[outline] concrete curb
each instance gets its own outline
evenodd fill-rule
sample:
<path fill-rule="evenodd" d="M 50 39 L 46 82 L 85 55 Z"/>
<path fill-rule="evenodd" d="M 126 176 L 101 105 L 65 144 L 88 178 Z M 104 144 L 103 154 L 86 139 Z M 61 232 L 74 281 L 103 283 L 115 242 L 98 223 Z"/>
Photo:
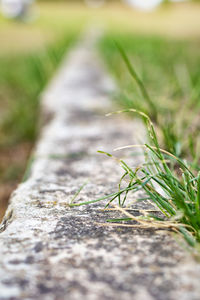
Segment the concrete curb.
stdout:
<path fill-rule="evenodd" d="M 0 300 L 15 299 L 39 299 L 43 300 L 80 299 L 135 299 L 139 300 L 164 299 L 199 299 L 200 291 L 199 279 L 200 267 L 174 240 L 169 234 L 136 228 L 106 227 L 98 223 L 105 223 L 106 219 L 118 215 L 118 213 L 102 211 L 103 203 L 77 208 L 70 209 L 67 205 L 80 187 L 87 179 L 88 183 L 76 200 L 83 201 L 96 199 L 116 190 L 121 171 L 116 162 L 96 153 L 100 149 L 110 152 L 115 147 L 135 143 L 138 137 L 144 138 L 144 129 L 139 122 L 125 119 L 121 116 L 105 117 L 105 113 L 113 109 L 108 97 L 114 86 L 112 81 L 102 68 L 93 48 L 94 40 L 88 37 L 73 50 L 53 81 L 44 94 L 42 104 L 44 113 L 48 120 L 43 128 L 34 153 L 34 159 L 28 180 L 20 185 L 13 195 L 1 228 L 0 241 Z M 141 162 L 140 157 L 132 157 L 130 151 L 123 153 L 133 166 Z"/>

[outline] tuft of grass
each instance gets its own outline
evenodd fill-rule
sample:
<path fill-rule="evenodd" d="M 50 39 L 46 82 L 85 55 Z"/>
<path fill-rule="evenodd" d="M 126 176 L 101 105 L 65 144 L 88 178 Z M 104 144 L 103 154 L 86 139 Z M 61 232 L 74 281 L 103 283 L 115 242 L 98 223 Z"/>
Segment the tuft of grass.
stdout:
<path fill-rule="evenodd" d="M 136 71 L 122 47 L 118 43 L 117 47 L 130 74 L 136 83 L 142 96 L 136 104 L 136 109 L 130 108 L 115 113 L 131 112 L 135 113 L 142 118 L 147 128 L 149 139 L 148 143 L 141 145 L 131 145 L 119 148 L 135 148 L 139 147 L 144 149 L 145 162 L 133 170 L 124 160 L 115 159 L 120 164 L 124 171 L 119 181 L 117 192 L 111 194 L 98 199 L 82 203 L 71 204 L 71 206 L 77 206 L 94 203 L 104 200 L 108 200 L 106 207 L 110 206 L 115 200 L 119 201 L 117 209 L 127 216 L 125 218 L 106 220 L 116 226 L 118 225 L 147 228 L 149 227 L 170 229 L 182 235 L 190 246 L 195 247 L 200 241 L 200 174 L 198 164 L 198 160 L 199 156 L 196 152 L 197 143 L 193 141 L 190 135 L 187 141 L 187 146 L 189 143 L 191 153 L 186 153 L 187 158 L 192 158 L 192 163 L 185 160 L 181 146 L 185 137 L 185 127 L 183 121 L 186 122 L 186 128 L 189 124 L 186 118 L 177 120 L 182 125 L 181 134 L 177 133 L 176 121 L 172 123 L 171 117 L 167 123 L 169 115 L 173 115 L 177 114 L 177 106 L 172 108 L 165 103 L 166 110 L 163 114 L 163 107 L 152 100 L 142 80 L 138 75 Z M 151 213 L 136 217 L 123 209 L 126 204 L 127 197 L 130 192 L 134 193 L 140 190 L 144 191 L 143 192 L 144 197 L 136 201 L 143 201 L 150 200 L 159 210 L 163 216 Z M 162 149 L 153 123 L 147 113 L 149 113 L 155 123 L 158 130 L 162 132 L 162 137 L 166 150 Z M 193 105 L 195 109 L 199 107 L 192 95 L 184 113 L 187 114 L 187 109 Z M 121 222 L 134 220 L 137 224 L 122 224 Z M 109 153 L 99 151 L 111 158 L 115 158 Z M 195 98 L 198 94 L 198 90 L 194 84 Z M 194 117 L 197 111 L 193 110 L 191 114 Z M 126 188 L 122 188 L 122 183 L 126 184 Z M 197 137 L 197 127 L 194 130 Z M 178 114 L 176 118 L 181 118 Z M 179 84 L 182 84 L 181 79 Z"/>
<path fill-rule="evenodd" d="M 163 214 L 163 219 L 164 223 L 166 219 L 172 221 L 176 224 L 179 224 L 178 229 L 184 236 L 188 243 L 192 246 L 194 246 L 196 242 L 200 242 L 200 173 L 194 173 L 185 161 L 166 151 L 161 149 L 159 145 L 158 140 L 153 124 L 149 118 L 142 112 L 142 116 L 145 120 L 149 135 L 150 143 L 144 145 L 145 151 L 145 164 L 133 171 L 124 161 L 120 161 L 126 175 L 128 172 L 129 180 L 129 185 L 133 187 L 133 191 L 141 187 L 147 197 L 153 201 Z M 156 216 L 151 215 L 156 220 Z M 138 112 L 134 110 L 130 110 L 133 112 Z"/>
<path fill-rule="evenodd" d="M 112 204 L 114 200 L 118 200 L 118 209 L 127 215 L 128 218 L 108 220 L 113 223 L 134 220 L 141 225 L 134 225 L 134 227 L 138 226 L 144 228 L 152 227 L 170 229 L 183 235 L 190 246 L 194 246 L 200 242 L 200 173 L 194 174 L 186 162 L 165 150 L 161 149 L 159 145 L 157 136 L 152 122 L 148 116 L 142 112 L 132 109 L 131 110 L 119 111 L 116 113 L 131 112 L 139 114 L 144 120 L 148 129 L 150 143 L 142 145 L 131 145 L 120 148 L 120 150 L 127 147 L 132 148 L 143 147 L 145 156 L 145 162 L 137 168 L 133 169 L 123 160 L 118 160 L 124 172 L 119 182 L 119 187 L 118 191 L 98 199 L 86 202 L 70 204 L 71 207 L 85 205 L 94 203 L 108 199 L 107 207 Z M 162 213 L 162 217 L 158 217 L 156 213 L 150 213 L 145 216 L 135 217 L 125 212 L 123 208 L 126 204 L 127 197 L 130 191 L 134 193 L 142 189 L 144 197 L 136 200 L 140 202 L 150 200 L 153 202 Z M 111 158 L 114 156 L 102 151 L 98 151 Z M 127 184 L 126 188 L 120 188 L 123 182 Z"/>

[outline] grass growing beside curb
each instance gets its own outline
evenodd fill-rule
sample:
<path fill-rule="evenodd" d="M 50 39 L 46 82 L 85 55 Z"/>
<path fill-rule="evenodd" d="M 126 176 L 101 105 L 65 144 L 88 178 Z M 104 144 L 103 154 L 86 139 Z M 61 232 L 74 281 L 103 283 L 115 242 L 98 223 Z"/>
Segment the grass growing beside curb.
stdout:
<path fill-rule="evenodd" d="M 120 180 L 119 188 L 123 181 L 129 177 L 127 188 L 123 190 L 119 189 L 118 194 L 110 195 L 109 204 L 118 197 L 119 201 L 119 207 L 124 206 L 129 192 L 143 190 L 145 197 L 153 202 L 163 214 L 162 218 L 152 214 L 145 217 L 145 221 L 150 221 L 151 226 L 163 224 L 182 234 L 190 246 L 194 246 L 200 243 L 200 179 L 199 154 L 200 150 L 199 139 L 199 125 L 197 121 L 199 116 L 200 110 L 199 98 L 200 94 L 199 85 L 199 77 L 200 56 L 194 51 L 189 50 L 187 43 L 172 43 L 159 39 L 148 39 L 136 38 L 131 41 L 125 38 L 123 44 L 121 39 L 119 44 L 115 44 L 118 52 L 113 51 L 111 39 L 104 39 L 102 46 L 103 52 L 113 73 L 118 74 L 117 78 L 124 90 L 128 81 L 128 93 L 119 93 L 118 98 L 123 106 L 128 108 L 125 112 L 135 112 L 143 118 L 149 134 L 149 142 L 142 146 L 145 150 L 145 164 L 133 170 L 124 161 L 120 160 L 124 173 Z M 140 63 L 140 77 L 137 73 L 135 67 L 126 54 L 127 50 L 132 50 L 132 55 L 141 53 L 141 57 L 137 57 L 136 61 Z M 152 99 L 147 91 L 145 80 L 151 89 L 154 84 L 157 89 Z M 146 79 L 145 61 L 150 71 L 150 75 Z M 135 84 L 126 79 L 128 72 L 134 80 Z M 129 72 L 122 71 L 122 63 L 124 63 Z M 181 51 L 180 46 L 185 47 L 186 53 Z M 170 95 L 166 96 L 167 88 Z M 155 127 L 159 134 L 157 138 Z M 129 214 L 127 221 L 132 218 Z M 154 125 L 148 115 L 153 119 Z M 125 194 L 122 201 L 120 197 Z M 135 41 L 139 40 L 139 46 Z M 160 76 L 155 80 L 154 76 Z M 137 147 L 133 145 L 127 147 Z"/>
<path fill-rule="evenodd" d="M 191 169 L 184 160 L 175 156 L 167 151 L 160 148 L 155 130 L 152 122 L 148 116 L 142 112 L 132 109 L 122 111 L 114 112 L 119 113 L 130 112 L 139 114 L 143 119 L 148 130 L 149 138 L 149 143 L 142 145 L 128 145 L 115 150 L 121 150 L 124 148 L 135 148 L 137 147 L 144 148 L 145 162 L 137 168 L 133 169 L 123 160 L 116 159 L 124 170 L 124 173 L 119 182 L 119 191 L 105 196 L 98 199 L 82 203 L 69 204 L 70 207 L 85 205 L 99 202 L 104 200 L 108 200 L 106 207 L 110 206 L 116 199 L 119 205 L 114 207 L 126 215 L 126 218 L 106 220 L 109 222 L 124 226 L 143 228 L 169 229 L 182 235 L 190 246 L 197 246 L 200 242 L 200 172 L 196 174 Z M 125 210 L 127 197 L 129 192 L 136 192 L 140 190 L 144 191 L 144 197 L 136 200 L 138 202 L 151 200 L 163 214 L 158 217 L 157 213 L 150 212 L 146 212 L 145 216 L 135 217 Z M 130 225 L 122 224 L 123 221 L 136 221 L 138 224 Z M 112 158 L 114 156 L 106 152 L 98 151 Z M 123 182 L 126 184 L 126 188 L 121 188 Z"/>
<path fill-rule="evenodd" d="M 67 37 L 63 36 L 58 40 L 37 53 L 18 55 L 16 56 L 0 58 L 0 77 L 1 97 L 4 102 L 0 124 L 0 145 L 1 147 L 14 144 L 23 141 L 34 141 L 37 133 L 37 126 L 39 102 L 38 96 L 51 77 L 67 48 L 72 42 L 74 38 L 73 35 L 68 35 Z"/>
<path fill-rule="evenodd" d="M 26 163 L 28 159 L 39 128 L 39 95 L 42 91 L 44 87 L 50 79 L 67 49 L 73 42 L 77 33 L 73 33 L 65 35 L 64 33 L 57 40 L 43 48 L 31 53 L 4 56 L 0 57 L 0 98 L 1 102 L 0 121 L 0 221 L 8 202 L 7 201 L 11 192 L 15 188 L 17 183 L 21 180 L 25 169 Z"/>
<path fill-rule="evenodd" d="M 153 124 L 147 115 L 132 109 L 127 112 L 135 112 L 141 115 L 145 122 L 149 135 L 149 142 L 143 146 L 145 149 L 145 164 L 133 171 L 125 162 L 121 160 L 121 165 L 125 172 L 122 178 L 128 175 L 129 177 L 129 182 L 128 187 L 133 187 L 133 191 L 140 188 L 144 191 L 146 197 L 152 201 L 153 201 L 163 214 L 163 218 L 157 218 L 157 216 L 152 214 L 149 217 L 158 221 L 171 222 L 169 226 L 181 232 L 188 243 L 192 246 L 200 242 L 200 173 L 194 173 L 188 165 L 187 162 L 160 148 Z M 134 145 L 125 147 L 134 148 Z M 125 201 L 121 204 L 124 205 Z"/>
<path fill-rule="evenodd" d="M 110 70 L 115 77 L 119 85 L 119 90 L 116 98 L 123 108 L 135 108 L 148 114 L 154 122 L 158 135 L 161 146 L 178 157 L 189 159 L 193 166 L 199 170 L 198 162 L 200 155 L 200 132 L 199 127 L 200 105 L 199 99 L 200 95 L 200 56 L 198 50 L 199 45 L 198 41 L 172 41 L 165 38 L 153 37 L 142 37 L 126 34 L 113 36 L 108 34 L 102 41 L 100 46 L 104 57 Z M 119 50 L 113 40 L 117 41 L 118 45 L 121 45 Z M 134 82 L 131 78 L 130 73 L 134 78 Z M 134 73 L 140 75 L 135 77 Z M 141 84 L 145 87 L 141 89 Z"/>
<path fill-rule="evenodd" d="M 200 56 L 196 53 L 193 58 L 186 42 L 171 43 L 160 39 L 144 39 L 139 36 L 132 40 L 125 38 L 124 43 L 120 40 L 122 46 L 114 44 L 112 40 L 105 38 L 101 46 L 111 70 L 117 78 L 121 88 L 117 98 L 126 109 L 116 113 L 133 112 L 143 118 L 149 135 L 149 141 L 144 145 L 131 145 L 122 147 L 119 149 L 140 147 L 144 148 L 145 163 L 135 169 L 130 168 L 125 161 L 116 159 L 120 164 L 124 171 L 119 183 L 119 190 L 114 193 L 92 201 L 70 205 L 76 206 L 94 203 L 108 199 L 107 208 L 113 201 L 118 200 L 118 209 L 127 217 L 108 221 L 112 223 L 114 222 L 121 226 L 131 226 L 130 224 L 122 224 L 123 221 L 136 221 L 137 223 L 132 226 L 146 228 L 150 227 L 170 229 L 182 235 L 190 246 L 197 246 L 200 242 L 200 183 L 199 152 L 200 148 L 198 143 L 199 131 L 198 118 L 200 110 L 199 99 L 200 94 L 199 85 L 199 77 Z M 144 194 L 143 198 L 136 201 L 151 200 L 162 213 L 162 217 L 150 212 L 144 216 L 135 217 L 124 209 L 129 191 L 136 192 L 141 189 Z M 126 44 L 136 55 L 140 53 L 142 57 L 137 57 L 137 61 L 140 71 L 140 76 L 126 54 L 127 50 Z M 157 89 L 150 98 L 145 82 L 152 88 L 153 84 Z M 146 66 L 152 72 L 146 77 Z M 127 79 L 130 74 L 136 84 Z M 181 53 L 181 47 L 185 47 L 186 53 Z M 123 182 L 127 183 L 125 188 L 121 188 Z M 99 151 L 112 158 L 111 154 Z M 127 65 L 124 71 L 123 64 Z"/>

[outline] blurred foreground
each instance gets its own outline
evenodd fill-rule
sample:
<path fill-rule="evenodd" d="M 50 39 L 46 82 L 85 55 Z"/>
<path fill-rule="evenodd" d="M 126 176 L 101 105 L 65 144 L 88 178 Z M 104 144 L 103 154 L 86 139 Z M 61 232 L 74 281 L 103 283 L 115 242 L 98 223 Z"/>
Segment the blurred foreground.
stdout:
<path fill-rule="evenodd" d="M 157 66 L 151 72 L 157 72 L 153 75 L 158 81 L 156 86 L 163 86 L 162 74 L 164 74 L 166 65 L 170 65 L 168 59 L 176 60 L 179 56 L 177 51 L 181 51 L 180 43 L 177 48 L 173 40 L 184 40 L 188 46 L 183 45 L 181 57 L 182 61 L 189 59 L 191 67 L 195 64 L 195 58 L 198 54 L 198 49 L 200 33 L 200 5 L 187 3 L 175 4 L 165 7 L 161 7 L 151 12 L 145 12 L 137 11 L 125 5 L 115 4 L 108 4 L 97 9 L 78 4 L 50 3 L 37 4 L 36 17 L 28 22 L 13 21 L 0 17 L 0 136 L 0 201 L 6 206 L 11 191 L 21 179 L 25 169 L 30 152 L 37 135 L 39 108 L 38 97 L 52 75 L 66 50 L 79 35 L 86 26 L 99 26 L 109 33 L 109 39 L 118 38 L 131 55 L 137 56 L 137 62 L 141 58 L 148 68 L 148 60 Z M 120 56 L 115 61 L 115 55 L 111 55 L 110 63 L 115 63 L 111 66 L 125 78 L 121 69 Z M 159 51 L 159 43 L 155 42 L 154 36 L 167 37 L 170 42 Z M 157 89 L 157 97 L 164 98 L 161 89 Z M 148 42 L 135 38 L 139 36 L 148 37 Z M 169 49 L 178 55 L 165 56 Z M 104 53 L 110 53 L 109 43 L 104 49 Z M 155 86 L 155 81 L 149 84 L 151 89 Z M 128 36 L 123 42 L 122 35 Z M 167 85 L 166 89 L 169 97 L 169 90 Z M 181 66 L 177 72 L 182 72 Z M 180 78 L 187 76 L 183 74 Z M 187 47 L 186 56 L 184 53 Z M 138 45 L 133 50 L 134 45 Z M 138 65 L 142 64 L 141 60 Z"/>

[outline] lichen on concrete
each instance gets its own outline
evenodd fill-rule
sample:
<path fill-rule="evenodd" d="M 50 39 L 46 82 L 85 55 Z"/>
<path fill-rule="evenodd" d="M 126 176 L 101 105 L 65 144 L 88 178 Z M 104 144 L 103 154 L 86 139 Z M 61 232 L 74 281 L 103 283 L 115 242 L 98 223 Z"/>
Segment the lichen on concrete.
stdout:
<path fill-rule="evenodd" d="M 45 300 L 80 299 L 84 298 L 90 300 L 102 299 L 173 300 L 181 298 L 182 300 L 191 299 L 196 300 L 200 299 L 200 287 L 199 283 L 200 267 L 184 249 L 180 247 L 172 236 L 166 232 L 148 229 L 103 226 L 107 219 L 120 216 L 118 212 L 103 210 L 104 203 L 69 209 L 68 204 L 82 184 L 89 182 L 74 201 L 84 201 L 93 200 L 115 191 L 121 174 L 121 169 L 115 161 L 97 153 L 97 149 L 110 152 L 117 147 L 137 142 L 145 139 L 144 129 L 139 121 L 125 119 L 124 116 L 105 117 L 105 113 L 113 110 L 110 100 L 114 85 L 111 79 L 106 73 L 94 51 L 93 42 L 91 37 L 83 41 L 73 50 L 44 94 L 42 102 L 43 119 L 48 116 L 33 155 L 34 159 L 28 180 L 20 185 L 13 194 L 5 217 L 1 226 L 0 241 L 0 300 L 38 299 Z M 132 155 L 132 151 L 128 150 L 119 154 L 124 156 L 133 167 L 141 163 L 142 157 Z"/>

